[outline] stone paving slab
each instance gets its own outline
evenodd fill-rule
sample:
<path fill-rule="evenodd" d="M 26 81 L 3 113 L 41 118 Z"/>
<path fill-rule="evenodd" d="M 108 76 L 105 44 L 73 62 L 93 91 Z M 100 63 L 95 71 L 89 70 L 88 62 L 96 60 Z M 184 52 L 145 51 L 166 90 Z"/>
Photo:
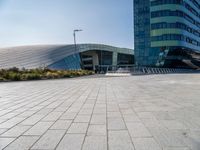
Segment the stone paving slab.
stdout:
<path fill-rule="evenodd" d="M 96 76 L 71 79 L 20 82 L 0 83 L 0 149 L 11 150 L 74 150 L 200 150 L 200 74 L 171 74 L 166 75 L 129 76 L 123 77 L 112 77 Z"/>

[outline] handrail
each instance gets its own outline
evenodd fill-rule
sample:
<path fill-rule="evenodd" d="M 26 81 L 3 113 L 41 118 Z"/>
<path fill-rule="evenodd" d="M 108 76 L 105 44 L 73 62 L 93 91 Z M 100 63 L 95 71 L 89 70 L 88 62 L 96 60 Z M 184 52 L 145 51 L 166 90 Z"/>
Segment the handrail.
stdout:
<path fill-rule="evenodd" d="M 179 68 L 166 68 L 150 67 L 143 67 L 132 65 L 98 65 L 100 66 L 95 66 L 100 68 L 99 71 L 106 73 L 123 73 L 140 74 L 161 74 L 178 73 L 200 73 L 200 70 L 189 69 Z M 98 69 L 97 72 L 98 74 Z"/>

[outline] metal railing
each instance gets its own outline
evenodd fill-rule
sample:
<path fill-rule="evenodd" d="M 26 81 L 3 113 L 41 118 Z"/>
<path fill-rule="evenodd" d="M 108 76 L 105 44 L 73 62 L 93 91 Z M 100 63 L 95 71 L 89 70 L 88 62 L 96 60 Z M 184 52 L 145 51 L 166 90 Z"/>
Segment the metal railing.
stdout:
<path fill-rule="evenodd" d="M 98 70 L 95 71 L 98 73 L 118 73 L 122 74 L 122 73 L 126 74 L 128 73 L 134 75 L 151 74 L 164 74 L 181 73 L 200 73 L 200 70 L 189 69 L 177 68 L 168 68 L 146 67 L 141 67 L 133 65 L 119 65 L 115 66 L 109 65 L 100 65 L 102 66 L 98 66 L 94 67 Z"/>

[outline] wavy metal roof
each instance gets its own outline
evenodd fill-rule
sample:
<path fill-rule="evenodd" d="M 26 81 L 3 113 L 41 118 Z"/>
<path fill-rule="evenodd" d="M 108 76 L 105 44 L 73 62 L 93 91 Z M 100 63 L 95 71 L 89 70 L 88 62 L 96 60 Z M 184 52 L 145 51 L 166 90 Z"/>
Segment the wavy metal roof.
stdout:
<path fill-rule="evenodd" d="M 41 67 L 48 66 L 56 62 L 65 58 L 66 57 L 79 52 L 82 52 L 91 50 L 95 50 L 114 51 L 119 52 L 117 53 L 132 54 L 133 56 L 133 51 L 132 49 L 120 48 L 115 47 L 106 45 L 98 44 L 78 44 L 77 47 L 77 52 L 75 50 L 74 45 L 42 45 L 28 46 L 24 46 L 5 48 L 0 48 L 0 68 L 7 68 L 16 67 L 20 68 L 24 67 L 28 69 L 29 68 L 36 68 Z"/>

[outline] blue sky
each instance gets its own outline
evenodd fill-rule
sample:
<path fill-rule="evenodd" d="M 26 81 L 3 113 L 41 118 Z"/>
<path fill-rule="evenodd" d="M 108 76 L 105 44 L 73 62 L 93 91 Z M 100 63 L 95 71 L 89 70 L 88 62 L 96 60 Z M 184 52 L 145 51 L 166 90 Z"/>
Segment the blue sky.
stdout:
<path fill-rule="evenodd" d="M 133 17 L 132 0 L 0 0 L 0 47 L 24 45 L 47 44 L 73 44 L 73 29 L 80 28 L 84 30 L 77 34 L 77 43 L 99 43 L 122 47 L 133 48 L 134 43 L 133 36 Z"/>

